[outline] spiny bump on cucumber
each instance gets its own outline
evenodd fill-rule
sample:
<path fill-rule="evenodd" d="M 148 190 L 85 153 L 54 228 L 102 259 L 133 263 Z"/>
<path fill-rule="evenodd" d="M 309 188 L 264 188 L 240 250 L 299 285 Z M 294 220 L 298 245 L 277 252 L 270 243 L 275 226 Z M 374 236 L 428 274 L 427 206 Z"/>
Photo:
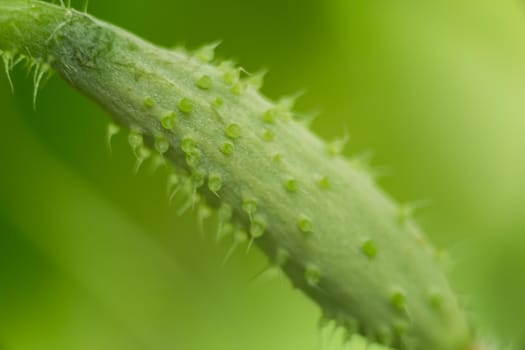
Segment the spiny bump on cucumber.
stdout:
<path fill-rule="evenodd" d="M 163 135 L 157 135 L 155 138 L 155 149 L 159 154 L 164 155 L 169 149 L 170 145 L 168 139 Z"/>
<path fill-rule="evenodd" d="M 137 174 L 145 161 L 150 158 L 152 154 L 149 148 L 143 147 L 145 146 L 139 146 L 135 151 L 136 160 L 135 164 L 134 171 Z"/>
<path fill-rule="evenodd" d="M 299 188 L 299 186 L 298 181 L 294 178 L 288 178 L 285 183 L 285 187 L 288 192 L 297 192 Z"/>
<path fill-rule="evenodd" d="M 120 126 L 114 123 L 110 123 L 107 128 L 106 135 L 106 139 L 109 151 L 110 150 L 111 152 L 112 148 L 112 140 L 121 130 Z"/>
<path fill-rule="evenodd" d="M 235 96 L 241 96 L 246 90 L 246 85 L 242 82 L 237 82 L 232 86 L 231 91 Z"/>
<path fill-rule="evenodd" d="M 171 204 L 174 194 L 178 191 L 180 183 L 180 177 L 175 173 L 171 173 L 168 178 L 167 181 L 167 194 Z"/>
<path fill-rule="evenodd" d="M 218 108 L 222 107 L 224 103 L 224 99 L 223 99 L 220 97 L 216 97 L 213 101 L 213 105 Z"/>
<path fill-rule="evenodd" d="M 230 248 L 226 254 L 226 255 L 223 260 L 223 265 L 225 264 L 239 246 L 244 243 L 248 240 L 247 235 L 244 229 L 238 227 L 234 227 L 233 229 L 232 238 L 232 242 Z"/>
<path fill-rule="evenodd" d="M 150 98 L 149 96 L 145 98 L 143 103 L 146 108 L 153 108 L 155 105 L 155 101 L 151 96 Z"/>
<path fill-rule="evenodd" d="M 441 309 L 441 308 L 443 305 L 443 297 L 440 292 L 436 291 L 431 291 L 429 294 L 429 300 L 432 306 L 437 309 Z"/>
<path fill-rule="evenodd" d="M 204 233 L 204 222 L 212 216 L 213 212 L 212 208 L 205 204 L 200 204 L 197 211 L 197 216 L 199 229 L 201 233 Z"/>
<path fill-rule="evenodd" d="M 197 79 L 196 83 L 199 88 L 205 90 L 207 90 L 211 88 L 213 83 L 212 79 L 209 75 L 205 74 L 203 74 Z"/>
<path fill-rule="evenodd" d="M 177 117 L 176 113 L 172 111 L 169 111 L 171 112 L 165 114 L 161 119 L 161 124 L 164 129 L 171 131 L 173 131 L 176 125 Z"/>
<path fill-rule="evenodd" d="M 187 154 L 196 149 L 196 143 L 195 139 L 191 136 L 187 135 L 189 136 L 185 136 L 182 138 L 181 147 L 182 151 Z"/>
<path fill-rule="evenodd" d="M 173 172 L 168 178 L 167 193 L 171 201 L 175 193 L 182 192 L 189 198 L 178 213 L 196 207 L 200 219 L 208 218 L 211 208 L 218 208 L 217 240 L 229 235 L 233 243 L 224 260 L 228 260 L 235 249 L 249 239 L 266 253 L 271 261 L 282 268 L 296 286 L 318 303 L 325 317 L 333 320 L 349 333 L 356 332 L 376 341 L 399 349 L 466 350 L 471 344 L 471 329 L 461 308 L 431 250 L 421 245 L 420 230 L 405 207 L 399 205 L 377 187 L 373 178 L 359 159 L 351 162 L 342 156 L 348 137 L 328 143 L 321 140 L 295 119 L 294 105 L 299 94 L 283 98 L 276 103 L 260 94 L 264 74 L 250 74 L 231 61 L 218 62 L 215 53 L 218 42 L 203 46 L 193 53 L 180 49 L 170 50 L 157 47 L 113 26 L 78 11 L 34 0 L 0 0 L 0 53 L 11 85 L 9 73 L 20 61 L 26 61 L 35 72 L 33 76 L 36 92 L 50 67 L 76 88 L 85 93 L 107 109 L 115 119 L 115 125 L 129 129 L 128 142 L 136 158 L 136 170 L 155 151 L 156 158 L 169 160 L 173 165 Z M 108 128 L 108 142 L 119 130 Z"/>
<path fill-rule="evenodd" d="M 136 156 L 138 152 L 138 150 L 142 145 L 143 147 L 143 136 L 139 129 L 131 129 L 129 133 L 128 138 L 128 142 L 133 151 L 133 152 Z"/>
<path fill-rule="evenodd" d="M 228 85 L 231 86 L 235 85 L 239 80 L 240 78 L 240 72 L 241 72 L 240 68 L 236 67 L 234 63 L 231 61 L 223 61 L 218 67 L 222 74 L 223 81 Z"/>
<path fill-rule="evenodd" d="M 269 73 L 266 69 L 263 69 L 256 73 L 251 75 L 247 80 L 247 84 L 254 88 L 254 89 L 259 90 L 263 87 L 264 83 L 265 76 Z"/>
<path fill-rule="evenodd" d="M 14 85 L 10 73 L 11 75 L 11 70 L 13 69 L 15 64 L 13 64 L 14 60 L 14 56 L 11 52 L 7 51 L 0 50 L 0 54 L 2 58 L 4 65 L 4 69 L 12 92 L 14 92 Z"/>
<path fill-rule="evenodd" d="M 278 248 L 275 254 L 274 261 L 275 265 L 280 266 L 278 267 L 283 267 L 286 262 L 287 262 L 289 258 L 289 254 L 286 250 L 282 248 Z"/>
<path fill-rule="evenodd" d="M 250 227 L 250 235 L 254 238 L 258 238 L 262 236 L 265 231 L 266 227 L 266 221 L 262 216 L 258 215 L 254 216 L 254 217 Z"/>
<path fill-rule="evenodd" d="M 232 155 L 234 151 L 234 144 L 230 141 L 226 141 L 222 144 L 221 151 L 222 153 L 226 155 Z"/>
<path fill-rule="evenodd" d="M 321 277 L 321 273 L 319 267 L 313 264 L 308 264 L 306 267 L 305 271 L 305 275 L 304 277 L 309 286 L 315 287 L 319 285 Z"/>
<path fill-rule="evenodd" d="M 338 139 L 335 140 L 329 143 L 327 143 L 326 148 L 328 154 L 334 157 L 336 156 L 340 156 L 343 152 L 348 142 L 348 138 L 346 135 L 345 137 Z"/>
<path fill-rule="evenodd" d="M 393 307 L 398 310 L 401 311 L 405 311 L 406 309 L 406 298 L 405 294 L 402 290 L 398 289 L 397 289 L 391 292 L 391 294 L 390 299 Z"/>
<path fill-rule="evenodd" d="M 241 135 L 241 128 L 239 124 L 235 123 L 232 123 L 228 124 L 225 130 L 225 134 L 230 138 L 232 139 L 236 139 L 240 137 Z"/>
<path fill-rule="evenodd" d="M 318 179 L 318 183 L 321 188 L 324 189 L 328 189 L 332 186 L 331 185 L 329 178 L 326 176 L 320 176 Z"/>
<path fill-rule="evenodd" d="M 217 211 L 218 223 L 217 227 L 216 240 L 219 241 L 224 237 L 233 232 L 233 226 L 232 222 L 233 214 L 233 210 L 230 205 L 223 202 L 220 206 Z"/>
<path fill-rule="evenodd" d="M 275 136 L 273 131 L 268 129 L 264 129 L 262 135 L 264 140 L 268 142 L 270 142 L 274 140 Z"/>
<path fill-rule="evenodd" d="M 257 200 L 253 197 L 245 197 L 242 201 L 242 208 L 250 217 L 250 219 L 255 212 L 256 212 L 257 208 Z"/>
<path fill-rule="evenodd" d="M 209 44 L 204 45 L 195 53 L 196 57 L 206 63 L 213 61 L 215 57 L 215 51 L 217 47 L 221 44 L 221 41 L 216 41 Z"/>
<path fill-rule="evenodd" d="M 4 69 L 12 92 L 14 92 L 14 85 L 10 73 L 15 67 L 22 63 L 25 63 L 25 68 L 29 75 L 32 71 L 33 89 L 33 108 L 36 109 L 36 103 L 39 90 L 43 84 L 51 75 L 53 71 L 50 64 L 52 58 L 48 57 L 44 58 L 33 58 L 30 53 L 24 54 L 16 52 L 0 50 L 0 55 L 4 64 Z"/>
<path fill-rule="evenodd" d="M 209 175 L 208 180 L 208 186 L 209 190 L 217 195 L 218 193 L 221 189 L 223 184 L 222 175 L 218 173 L 213 173 Z"/>
<path fill-rule="evenodd" d="M 372 259 L 377 255 L 378 251 L 378 249 L 374 241 L 369 239 L 364 242 L 363 243 L 361 247 L 363 252 L 368 258 Z"/>
<path fill-rule="evenodd" d="M 297 219 L 297 223 L 298 227 L 302 233 L 306 234 L 310 234 L 312 231 L 312 222 L 310 218 L 304 214 L 300 214 Z"/>
<path fill-rule="evenodd" d="M 187 114 L 193 111 L 194 107 L 194 102 L 190 99 L 185 97 L 180 100 L 178 106 L 179 110 Z"/>
<path fill-rule="evenodd" d="M 275 109 L 270 109 L 263 113 L 263 119 L 266 123 L 273 124 L 274 124 L 278 117 L 278 111 Z"/>

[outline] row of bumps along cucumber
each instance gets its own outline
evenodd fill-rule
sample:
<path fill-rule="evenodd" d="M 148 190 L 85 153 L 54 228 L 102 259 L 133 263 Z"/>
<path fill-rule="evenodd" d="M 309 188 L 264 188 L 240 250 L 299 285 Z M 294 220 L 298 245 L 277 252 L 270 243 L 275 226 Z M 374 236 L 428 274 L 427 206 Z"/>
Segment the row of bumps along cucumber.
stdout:
<path fill-rule="evenodd" d="M 35 69 L 35 84 L 50 68 L 105 108 L 116 120 L 109 132 L 116 133 L 121 126 L 129 130 L 128 138 L 139 163 L 153 156 L 171 161 L 173 167 L 170 184 L 191 194 L 192 205 L 216 208 L 223 234 L 231 234 L 234 240 L 250 240 L 264 251 L 272 263 L 282 268 L 294 285 L 317 303 L 326 319 L 333 320 L 350 334 L 359 333 L 372 340 L 399 349 L 466 350 L 471 342 L 471 330 L 438 262 L 434 251 L 405 209 L 379 189 L 370 173 L 358 162 L 341 156 L 341 143 L 327 143 L 316 136 L 294 115 L 292 98 L 273 102 L 261 94 L 262 74 L 247 74 L 231 61 L 218 62 L 214 57 L 214 45 L 205 46 L 195 52 L 159 48 L 119 28 L 72 9 L 38 1 L 24 0 L 0 0 L 0 48 L 7 72 L 17 62 L 25 60 Z"/>

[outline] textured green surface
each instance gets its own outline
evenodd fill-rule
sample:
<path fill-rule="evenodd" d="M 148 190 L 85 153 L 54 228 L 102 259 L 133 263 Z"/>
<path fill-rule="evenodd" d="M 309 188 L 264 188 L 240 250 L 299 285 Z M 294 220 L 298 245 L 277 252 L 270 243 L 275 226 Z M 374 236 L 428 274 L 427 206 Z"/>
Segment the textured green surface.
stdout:
<path fill-rule="evenodd" d="M 36 67 L 34 77 L 36 87 L 51 65 L 67 81 L 109 110 L 119 123 L 130 129 L 128 141 L 137 159 L 136 170 L 153 154 L 145 145 L 151 145 L 160 156 L 166 156 L 175 164 L 179 185 L 188 195 L 189 205 L 229 206 L 234 216 L 225 218 L 234 236 L 242 230 L 276 263 L 288 274 L 294 285 L 318 302 L 326 319 L 334 319 L 350 333 L 360 333 L 373 340 L 402 349 L 464 349 L 471 342 L 466 321 L 439 267 L 436 255 L 402 206 L 396 204 L 377 188 L 372 178 L 358 161 L 348 161 L 339 155 L 339 147 L 323 143 L 294 118 L 293 100 L 283 100 L 275 104 L 260 95 L 241 69 L 228 62 L 209 64 L 213 59 L 211 48 L 205 47 L 193 56 L 183 51 L 169 51 L 155 47 L 123 31 L 75 11 L 38 2 L 2 1 L 0 20 L 0 43 L 8 68 L 23 54 Z"/>
<path fill-rule="evenodd" d="M 263 91 L 274 98 L 303 88 L 308 91 L 297 103 L 299 110 L 317 109 L 321 111 L 312 128 L 327 139 L 347 134 L 351 137 L 344 154 L 373 150 L 373 164 L 381 166 L 380 185 L 402 202 L 425 200 L 415 215 L 437 246 L 451 251 L 457 288 L 476 322 L 485 326 L 481 337 L 491 342 L 491 334 L 499 334 L 501 342 L 522 349 L 525 282 L 523 278 L 525 171 L 523 152 L 525 148 L 525 76 L 524 7 L 520 2 L 483 0 L 378 2 L 335 0 L 252 0 L 249 7 L 243 0 L 191 0 L 138 2 L 90 0 L 89 12 L 167 47 L 184 41 L 191 48 L 222 38 L 217 57 L 232 57 L 252 72 L 265 65 L 270 70 Z M 131 174 L 135 162 L 127 144 L 127 133 L 114 136 L 112 157 L 103 136 L 109 119 L 106 113 L 55 77 L 40 94 L 35 112 L 32 107 L 32 78 L 26 79 L 22 64 L 11 73 L 16 95 L 11 96 L 5 74 L 0 74 L 0 113 L 2 121 L 0 147 L 0 347 L 7 349 L 127 349 L 141 347 L 164 349 L 319 349 L 317 328 L 318 308 L 282 279 L 268 280 L 266 273 L 252 282 L 252 277 L 267 264 L 259 249 L 236 248 L 226 266 L 220 267 L 231 241 L 214 244 L 215 218 L 203 222 L 206 239 L 202 240 L 195 214 L 175 215 L 185 199 L 175 195 L 172 208 L 167 205 L 165 171 L 152 175 L 147 160 L 136 177 Z M 158 249 L 144 249 L 145 242 L 162 247 L 162 253 L 186 274 L 182 284 L 172 279 L 165 260 L 154 263 Z M 132 229 L 140 239 L 125 240 Z M 83 8 L 85 2 L 72 0 L 76 8 Z M 56 209 L 42 210 L 57 201 Z M 202 297 L 198 290 L 214 291 Z M 350 349 L 365 349 L 356 342 Z"/>

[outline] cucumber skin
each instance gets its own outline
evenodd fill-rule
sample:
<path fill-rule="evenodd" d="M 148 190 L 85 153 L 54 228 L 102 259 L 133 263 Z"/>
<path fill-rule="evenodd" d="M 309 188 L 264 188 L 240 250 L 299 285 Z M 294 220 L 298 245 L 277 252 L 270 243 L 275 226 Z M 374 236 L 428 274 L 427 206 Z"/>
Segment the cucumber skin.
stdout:
<path fill-rule="evenodd" d="M 337 148 L 321 140 L 295 119 L 288 101 L 274 103 L 259 93 L 257 79 L 240 78 L 240 70 L 228 62 L 216 63 L 213 59 L 213 47 L 205 47 L 195 54 L 161 48 L 146 42 L 123 30 L 77 11 L 37 1 L 17 0 L 0 0 L 0 48 L 8 71 L 18 56 L 26 59 L 35 69 L 35 83 L 51 68 L 77 89 L 89 96 L 107 110 L 118 124 L 130 130 L 129 142 L 140 163 L 154 153 L 173 162 L 175 183 L 190 195 L 195 204 L 218 208 L 224 230 L 236 239 L 244 237 L 254 241 L 268 256 L 271 261 L 282 268 L 295 286 L 312 298 L 321 307 L 325 319 L 334 320 L 351 334 L 359 333 L 374 341 L 399 349 L 466 350 L 471 343 L 471 330 L 438 262 L 434 251 L 404 208 L 379 189 L 372 177 L 360 163 L 340 156 Z"/>

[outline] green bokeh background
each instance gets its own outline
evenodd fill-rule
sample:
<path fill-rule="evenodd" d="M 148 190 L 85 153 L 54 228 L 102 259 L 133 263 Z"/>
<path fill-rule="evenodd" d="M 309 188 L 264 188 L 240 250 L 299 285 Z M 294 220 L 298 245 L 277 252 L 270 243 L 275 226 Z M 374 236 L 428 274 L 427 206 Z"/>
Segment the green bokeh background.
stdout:
<path fill-rule="evenodd" d="M 249 71 L 268 66 L 270 72 L 263 92 L 274 98 L 305 89 L 306 93 L 298 104 L 299 111 L 321 110 L 312 128 L 328 140 L 349 133 L 348 155 L 373 151 L 372 164 L 386 175 L 378 181 L 400 202 L 426 204 L 415 216 L 439 247 L 450 252 L 451 278 L 484 336 L 524 349 L 525 271 L 525 2 L 516 0 L 247 0 L 183 0 L 113 1 L 90 0 L 90 12 L 163 46 L 185 43 L 190 48 L 221 38 L 220 57 L 235 57 Z M 31 109 L 32 85 L 20 68 L 13 72 L 16 94 L 11 95 L 5 74 L 0 79 L 0 350 L 133 349 L 233 350 L 250 349 L 331 349 L 317 328 L 318 310 L 308 299 L 292 289 L 284 277 L 256 276 L 268 264 L 258 250 L 247 255 L 239 249 L 225 266 L 221 264 L 230 242 L 214 243 L 214 219 L 204 222 L 204 233 L 199 233 L 197 213 L 175 214 L 184 199 L 176 198 L 173 208 L 167 204 L 165 172 L 152 173 L 147 166 L 137 175 L 133 175 L 133 160 L 124 136 L 116 137 L 111 156 L 104 141 L 109 115 L 54 77 L 40 94 L 36 112 Z M 357 342 L 351 349 L 364 349 Z"/>

